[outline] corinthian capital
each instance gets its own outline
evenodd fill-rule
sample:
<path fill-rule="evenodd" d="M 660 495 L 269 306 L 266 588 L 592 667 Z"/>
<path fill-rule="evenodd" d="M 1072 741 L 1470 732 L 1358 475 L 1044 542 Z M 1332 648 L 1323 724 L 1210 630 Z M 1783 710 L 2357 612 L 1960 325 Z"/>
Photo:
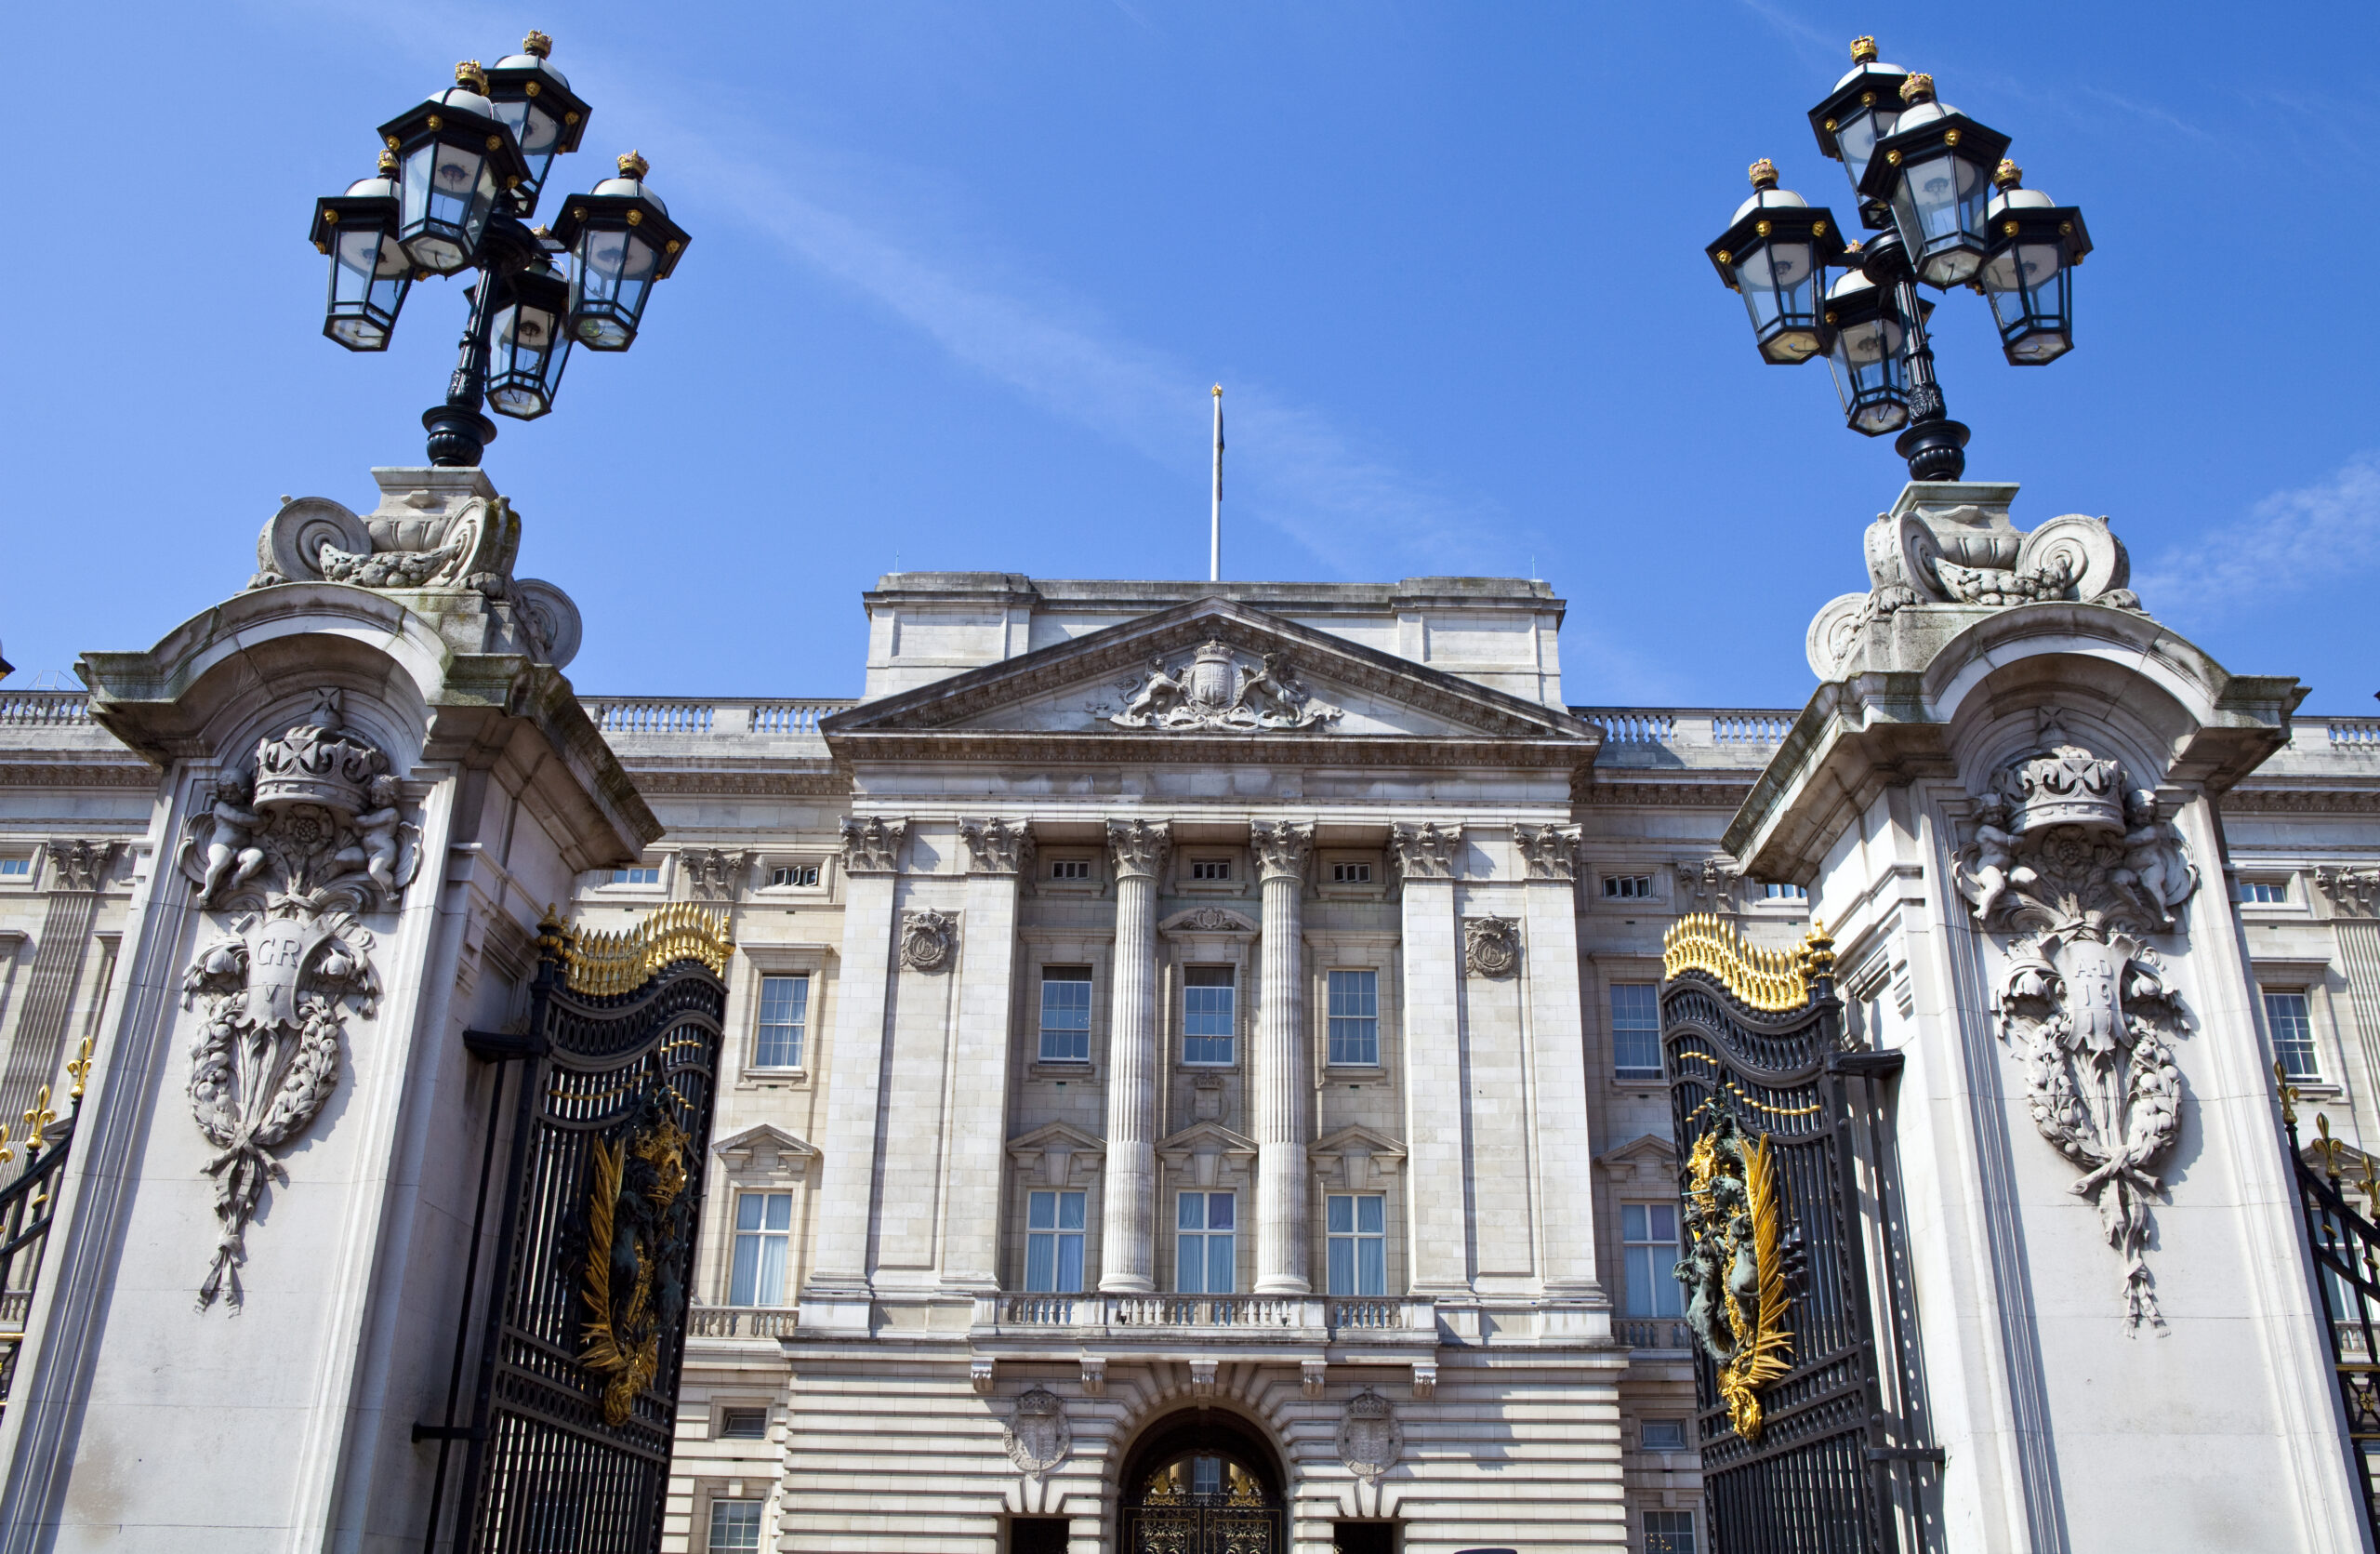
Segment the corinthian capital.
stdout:
<path fill-rule="evenodd" d="M 970 853 L 970 872 L 979 874 L 1018 874 L 1031 857 L 1032 838 L 1025 825 L 993 818 L 983 820 L 961 820 L 959 829 Z"/>
<path fill-rule="evenodd" d="M 1138 877 L 1154 879 L 1160 870 L 1170 843 L 1170 824 L 1134 819 L 1108 821 L 1108 842 L 1117 878 Z"/>
<path fill-rule="evenodd" d="M 1313 826 L 1284 822 L 1257 822 L 1251 824 L 1251 841 L 1258 857 L 1261 880 L 1286 878 L 1302 880 L 1313 847 Z"/>
<path fill-rule="evenodd" d="M 1524 858 L 1527 878 L 1571 882 L 1576 875 L 1576 854 L 1580 835 L 1580 828 L 1573 826 L 1514 827 L 1515 843 Z"/>
<path fill-rule="evenodd" d="M 1392 845 L 1397 869 L 1405 879 L 1450 878 L 1454 872 L 1455 857 L 1462 829 L 1460 825 L 1441 826 L 1432 821 L 1417 824 L 1399 823 L 1392 827 Z"/>
<path fill-rule="evenodd" d="M 899 857 L 907 824 L 907 819 L 869 817 L 863 818 L 845 818 L 841 823 L 845 872 L 853 874 L 898 872 Z"/>

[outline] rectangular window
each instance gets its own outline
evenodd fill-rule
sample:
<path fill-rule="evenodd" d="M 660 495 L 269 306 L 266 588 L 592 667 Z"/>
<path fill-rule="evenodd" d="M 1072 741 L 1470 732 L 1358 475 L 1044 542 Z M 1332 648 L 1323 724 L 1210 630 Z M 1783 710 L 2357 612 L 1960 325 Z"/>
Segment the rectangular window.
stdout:
<path fill-rule="evenodd" d="M 1089 881 L 1091 877 L 1091 860 L 1084 858 L 1054 858 L 1051 861 L 1049 878 L 1057 881 Z"/>
<path fill-rule="evenodd" d="M 1331 864 L 1331 882 L 1335 884 L 1369 884 L 1372 880 L 1372 865 L 1367 861 L 1340 861 Z"/>
<path fill-rule="evenodd" d="M 31 857 L 0 857 L 0 879 L 23 879 L 31 877 Z"/>
<path fill-rule="evenodd" d="M 1645 1524 L 1645 1554 L 1697 1554 L 1694 1517 L 1689 1510 L 1647 1510 L 1643 1513 Z"/>
<path fill-rule="evenodd" d="M 730 1305 L 741 1307 L 774 1307 L 782 1304 L 785 1290 L 791 1210 L 791 1192 L 745 1192 L 737 1198 Z"/>
<path fill-rule="evenodd" d="M 2284 904 L 2287 900 L 2287 883 L 2283 881 L 2241 881 L 2239 900 L 2245 904 Z"/>
<path fill-rule="evenodd" d="M 1236 1278 L 1235 1195 L 1228 1191 L 1183 1191 L 1177 1196 L 1177 1291 L 1188 1294 L 1228 1294 L 1234 1291 Z"/>
<path fill-rule="evenodd" d="M 1078 1190 L 1035 1190 L 1029 1193 L 1027 1259 L 1025 1287 L 1030 1292 L 1078 1293 L 1083 1289 L 1085 1207 L 1085 1192 Z"/>
<path fill-rule="evenodd" d="M 1039 1038 L 1039 1059 L 1046 1062 L 1089 1062 L 1090 1053 L 1091 974 L 1089 966 L 1044 966 L 1042 973 Z"/>
<path fill-rule="evenodd" d="M 752 1066 L 762 1069 L 799 1069 L 802 1064 L 807 1016 L 808 974 L 762 976 L 760 984 L 760 1008 Z"/>
<path fill-rule="evenodd" d="M 1234 1060 L 1235 1014 L 1235 968 L 1228 966 L 1192 966 L 1184 968 L 1183 1062 L 1193 1064 L 1230 1065 Z"/>
<path fill-rule="evenodd" d="M 1668 1451 L 1683 1451 L 1686 1447 L 1686 1428 L 1684 1420 L 1643 1420 L 1641 1428 L 1641 1448 L 1646 1452 Z"/>
<path fill-rule="evenodd" d="M 743 1554 L 760 1547 L 762 1500 L 712 1500 L 707 1554 Z"/>
<path fill-rule="evenodd" d="M 1602 896 L 1607 899 L 1638 900 L 1651 898 L 1653 894 L 1653 878 L 1648 874 L 1605 875 L 1602 882 Z"/>
<path fill-rule="evenodd" d="M 1761 888 L 1762 899 L 1772 901 L 1807 901 L 1807 888 L 1799 885 L 1779 883 L 1762 883 Z"/>
<path fill-rule="evenodd" d="M 1659 1079 L 1662 1073 L 1657 984 L 1626 982 L 1611 984 L 1610 992 L 1611 1024 L 1615 1073 L 1620 1079 Z"/>
<path fill-rule="evenodd" d="M 1198 858 L 1191 861 L 1191 877 L 1193 881 L 1207 882 L 1228 881 L 1231 877 L 1231 864 L 1229 858 Z"/>
<path fill-rule="evenodd" d="M 1678 1260 L 1677 1210 L 1673 1203 L 1641 1202 L 1621 1204 L 1626 1316 L 1673 1319 L 1683 1315 L 1683 1290 L 1672 1272 Z"/>
<path fill-rule="evenodd" d="M 608 883 L 613 885 L 641 885 L 658 884 L 660 878 L 660 869 L 656 866 L 613 870 L 610 873 Z"/>
<path fill-rule="evenodd" d="M 755 1407 L 726 1407 L 721 1410 L 719 1439 L 744 1440 L 766 1440 L 770 1411 L 766 1406 Z"/>
<path fill-rule="evenodd" d="M 1378 1295 L 1386 1294 L 1384 1235 L 1384 1198 L 1377 1194 L 1333 1195 L 1328 1196 L 1328 1293 L 1332 1295 Z"/>
<path fill-rule="evenodd" d="M 773 888 L 799 887 L 815 887 L 820 882 L 819 867 L 816 863 L 776 867 L 772 870 L 770 883 Z"/>
<path fill-rule="evenodd" d="M 1333 971 L 1328 976 L 1328 1062 L 1333 1065 L 1375 1066 L 1379 1064 L 1377 972 L 1372 970 Z"/>
<path fill-rule="evenodd" d="M 2276 1056 L 2290 1078 L 2310 1080 L 2320 1078 L 2307 995 L 2302 991 L 2265 991 L 2263 999 Z"/>

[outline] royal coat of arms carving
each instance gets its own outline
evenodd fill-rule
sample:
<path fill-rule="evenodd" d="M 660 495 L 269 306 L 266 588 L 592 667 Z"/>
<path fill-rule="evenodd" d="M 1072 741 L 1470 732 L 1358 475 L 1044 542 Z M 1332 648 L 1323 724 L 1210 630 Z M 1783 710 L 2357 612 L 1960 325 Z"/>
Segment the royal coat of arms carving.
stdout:
<path fill-rule="evenodd" d="M 694 1232 L 696 1205 L 688 1191 L 690 1138 L 671 1116 L 660 1093 L 647 1096 L 638 1120 L 622 1138 L 591 1143 L 586 1256 L 581 1292 L 583 1348 L 579 1359 L 603 1383 L 601 1402 L 606 1422 L 615 1427 L 627 1422 L 638 1398 L 658 1375 L 663 1336 L 680 1328 L 687 1295 L 680 1278 L 684 1247 Z"/>
<path fill-rule="evenodd" d="M 1267 652 L 1249 663 L 1220 639 L 1209 639 L 1187 663 L 1170 666 L 1162 656 L 1151 659 L 1146 672 L 1120 684 L 1128 698 L 1120 711 L 1104 704 L 1089 710 L 1115 726 L 1138 729 L 1191 729 L 1289 730 L 1325 726 L 1343 717 L 1343 711 L 1318 700 L 1299 682 L 1281 653 Z"/>
<path fill-rule="evenodd" d="M 1686 1246 L 1673 1273 L 1686 1289 L 1686 1321 L 1698 1344 L 1716 1362 L 1716 1387 L 1736 1433 L 1747 1442 L 1757 1442 L 1765 1427 L 1761 1391 L 1792 1367 L 1789 1308 L 1801 1280 L 1803 1255 L 1798 1230 L 1788 1227 L 1778 1175 L 1765 1137 L 1748 1137 L 1726 1108 L 1708 1101 L 1712 1123 L 1690 1153 L 1683 1204 Z"/>
<path fill-rule="evenodd" d="M 1348 1401 L 1335 1437 L 1336 1449 L 1342 1463 L 1359 1479 L 1373 1481 L 1389 1471 L 1402 1456 L 1403 1431 L 1387 1399 L 1368 1388 Z"/>
<path fill-rule="evenodd" d="M 1071 1432 L 1063 1400 L 1056 1394 L 1038 1386 L 1020 1395 L 1003 1431 L 1005 1448 L 1012 1463 L 1024 1473 L 1037 1478 L 1062 1463 L 1071 1449 Z"/>
<path fill-rule="evenodd" d="M 2071 1191 L 2096 1204 L 2107 1241 L 2122 1260 L 2126 1328 L 2162 1323 L 2145 1255 L 2150 1230 L 2149 1204 L 2163 1189 L 2156 1169 L 2178 1133 L 2183 1092 L 2171 1044 L 2188 1032 L 2189 1018 L 2165 980 L 2152 935 L 2183 932 L 2175 912 L 2197 889 L 2198 872 L 2154 790 L 2130 787 L 2121 764 L 2077 745 L 2052 715 L 2043 718 L 2038 750 L 2003 767 L 1977 801 L 1976 838 L 1957 855 L 1958 885 L 1979 923 L 2006 951 L 1996 999 L 2001 1036 L 2022 1063 L 2028 1108 L 2041 1136 L 2082 1172 Z"/>
<path fill-rule="evenodd" d="M 234 1309 L 243 1301 L 236 1270 L 245 1260 L 245 1237 L 268 1181 L 288 1181 L 274 1152 L 298 1138 L 320 1112 L 338 1082 L 344 1008 L 370 1016 L 381 990 L 361 913 L 395 906 L 418 868 L 419 830 L 404 817 L 401 786 L 384 751 L 344 724 L 338 692 L 325 691 L 303 721 L 258 744 L 250 761 L 231 768 L 187 827 L 176 859 L 202 906 L 234 914 L 226 933 L 205 943 L 183 975 L 183 1007 L 205 1001 L 205 1014 L 193 1043 L 188 1089 L 197 1126 L 218 1152 L 205 1169 L 216 1180 L 218 1245 L 198 1295 L 203 1308 L 227 1293 Z"/>

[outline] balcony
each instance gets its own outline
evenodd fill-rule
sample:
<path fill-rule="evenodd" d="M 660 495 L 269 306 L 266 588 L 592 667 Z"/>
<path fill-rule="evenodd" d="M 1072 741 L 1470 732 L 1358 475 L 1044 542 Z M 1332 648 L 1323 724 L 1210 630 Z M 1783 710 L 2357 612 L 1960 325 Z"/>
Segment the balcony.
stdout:
<path fill-rule="evenodd" d="M 976 1336 L 1115 1342 L 1164 1339 L 1232 1342 L 1435 1344 L 1438 1338 L 1435 1303 L 1428 1299 L 1390 1297 L 1080 1294 L 1003 1293 L 976 1297 L 973 1325 Z"/>
<path fill-rule="evenodd" d="M 1632 1348 L 1659 1354 L 1689 1352 L 1692 1346 L 1690 1331 L 1683 1322 L 1672 1319 L 1638 1319 L 1616 1318 L 1612 1323 L 1615 1339 Z"/>

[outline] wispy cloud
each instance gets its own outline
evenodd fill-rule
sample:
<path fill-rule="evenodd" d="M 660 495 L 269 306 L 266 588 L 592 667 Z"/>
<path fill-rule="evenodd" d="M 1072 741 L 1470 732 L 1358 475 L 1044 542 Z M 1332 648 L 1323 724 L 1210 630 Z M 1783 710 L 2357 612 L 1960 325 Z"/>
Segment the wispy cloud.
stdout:
<path fill-rule="evenodd" d="M 2324 481 L 2266 497 L 2237 523 L 2210 529 L 2186 547 L 2168 551 L 2135 578 L 2135 587 L 2152 612 L 2174 620 L 2215 620 L 2242 607 L 2380 571 L 2380 453 L 2358 454 Z"/>

